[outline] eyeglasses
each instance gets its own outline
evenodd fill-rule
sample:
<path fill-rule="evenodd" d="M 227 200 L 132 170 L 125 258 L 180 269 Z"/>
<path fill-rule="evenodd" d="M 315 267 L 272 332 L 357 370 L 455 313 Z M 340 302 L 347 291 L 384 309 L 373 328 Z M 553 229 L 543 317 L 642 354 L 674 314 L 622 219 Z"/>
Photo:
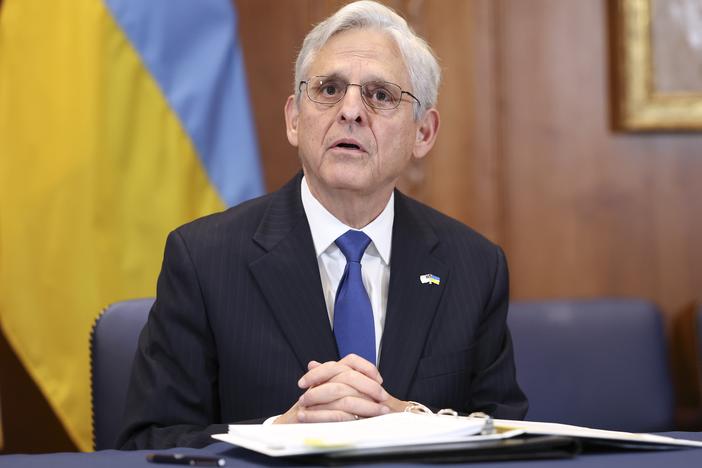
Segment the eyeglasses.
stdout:
<path fill-rule="evenodd" d="M 399 85 L 383 81 L 371 81 L 359 84 L 349 83 L 342 79 L 328 76 L 314 76 L 308 80 L 300 82 L 298 90 L 301 91 L 302 85 L 306 84 L 307 96 L 311 101 L 326 105 L 334 105 L 343 99 L 349 86 L 358 86 L 361 91 L 361 98 L 366 105 L 374 109 L 389 110 L 397 108 L 402 101 L 402 96 L 406 94 L 420 104 L 419 100 L 408 91 L 403 91 Z"/>

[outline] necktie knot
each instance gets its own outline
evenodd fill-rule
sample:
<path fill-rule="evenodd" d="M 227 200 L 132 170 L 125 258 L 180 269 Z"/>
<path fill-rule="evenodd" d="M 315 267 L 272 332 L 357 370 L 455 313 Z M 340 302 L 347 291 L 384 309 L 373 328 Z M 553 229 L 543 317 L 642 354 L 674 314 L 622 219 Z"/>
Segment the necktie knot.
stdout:
<path fill-rule="evenodd" d="M 361 231 L 354 230 L 350 230 L 335 240 L 336 244 L 346 258 L 347 262 L 354 262 L 359 263 L 363 255 L 371 240 L 366 234 Z"/>

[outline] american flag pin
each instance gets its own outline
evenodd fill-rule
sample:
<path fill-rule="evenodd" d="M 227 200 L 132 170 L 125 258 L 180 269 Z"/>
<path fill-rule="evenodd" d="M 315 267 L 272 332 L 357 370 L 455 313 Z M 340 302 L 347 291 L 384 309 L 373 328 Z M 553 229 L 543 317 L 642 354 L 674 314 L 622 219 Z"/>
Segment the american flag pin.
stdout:
<path fill-rule="evenodd" d="M 432 274 L 424 274 L 419 276 L 420 282 L 423 284 L 431 284 L 440 285 L 440 277 L 437 276 Z"/>

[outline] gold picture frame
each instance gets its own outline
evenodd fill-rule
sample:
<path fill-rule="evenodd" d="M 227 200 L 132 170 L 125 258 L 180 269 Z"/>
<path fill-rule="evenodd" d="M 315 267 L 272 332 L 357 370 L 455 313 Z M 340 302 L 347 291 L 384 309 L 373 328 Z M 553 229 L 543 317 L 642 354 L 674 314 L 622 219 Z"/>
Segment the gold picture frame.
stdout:
<path fill-rule="evenodd" d="M 674 4 L 679 0 L 611 0 L 614 52 L 613 56 L 614 74 L 614 127 L 619 130 L 632 131 L 687 131 L 702 130 L 702 75 L 700 79 L 699 90 L 695 84 L 694 89 L 661 89 L 658 77 L 662 75 L 655 68 L 654 53 L 660 45 L 653 42 L 665 39 L 665 34 L 654 37 L 654 20 L 661 21 L 659 16 L 651 16 L 655 6 L 658 13 L 661 7 L 673 12 L 679 5 Z M 668 76 L 675 76 L 680 70 L 667 70 Z M 692 65 L 702 67 L 702 60 Z M 676 48 L 666 51 L 675 53 Z M 697 76 L 696 69 L 692 75 Z"/>

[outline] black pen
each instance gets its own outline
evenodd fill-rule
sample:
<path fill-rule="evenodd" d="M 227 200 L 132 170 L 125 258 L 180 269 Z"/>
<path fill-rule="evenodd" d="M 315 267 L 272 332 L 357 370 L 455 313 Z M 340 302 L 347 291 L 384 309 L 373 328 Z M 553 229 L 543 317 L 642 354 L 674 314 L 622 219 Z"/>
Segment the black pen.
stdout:
<path fill-rule="evenodd" d="M 196 466 L 223 466 L 227 463 L 224 458 L 210 456 L 190 455 L 178 453 L 173 454 L 150 454 L 146 455 L 147 461 L 154 463 L 163 463 Z"/>

